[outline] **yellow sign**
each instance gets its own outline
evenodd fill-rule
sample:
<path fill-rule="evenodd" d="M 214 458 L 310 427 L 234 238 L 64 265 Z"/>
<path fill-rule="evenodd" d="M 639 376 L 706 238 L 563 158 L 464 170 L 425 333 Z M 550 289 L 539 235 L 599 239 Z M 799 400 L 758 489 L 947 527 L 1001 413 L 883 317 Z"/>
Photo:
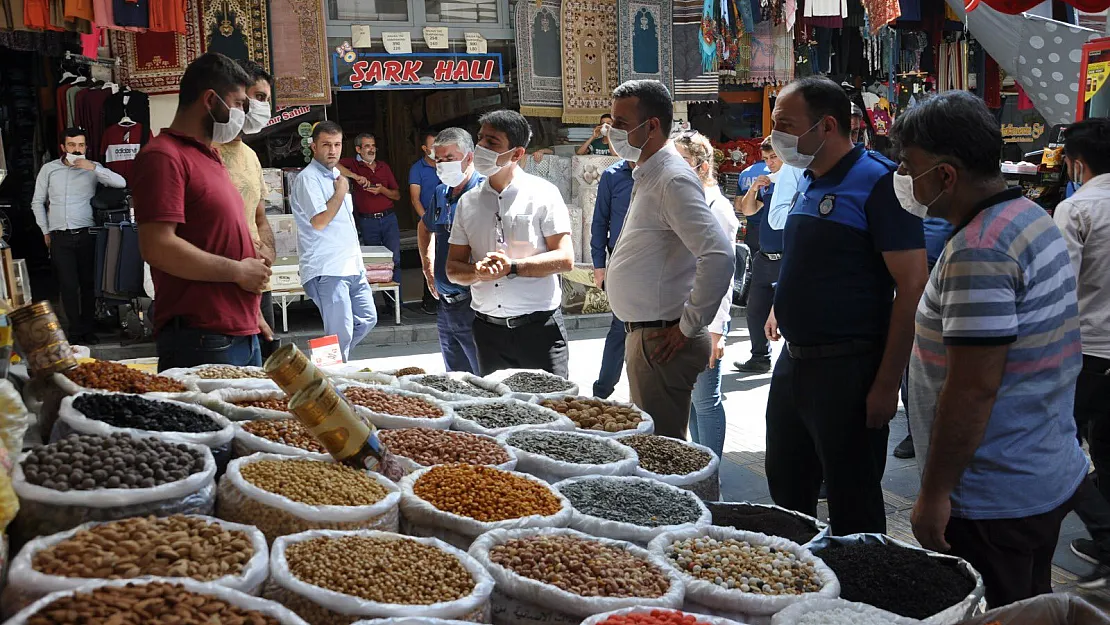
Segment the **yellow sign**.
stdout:
<path fill-rule="evenodd" d="M 1001 128 L 1004 143 L 1024 143 L 1033 141 L 1042 136 L 1045 130 L 1044 124 L 1038 123 L 1033 123 L 1020 126 L 1016 126 L 1012 124 L 1003 124 Z"/>
<path fill-rule="evenodd" d="M 1087 73 L 1085 80 L 1085 101 L 1089 102 L 1093 97 L 1104 85 L 1110 75 L 1110 62 L 1104 61 L 1088 64 Z"/>

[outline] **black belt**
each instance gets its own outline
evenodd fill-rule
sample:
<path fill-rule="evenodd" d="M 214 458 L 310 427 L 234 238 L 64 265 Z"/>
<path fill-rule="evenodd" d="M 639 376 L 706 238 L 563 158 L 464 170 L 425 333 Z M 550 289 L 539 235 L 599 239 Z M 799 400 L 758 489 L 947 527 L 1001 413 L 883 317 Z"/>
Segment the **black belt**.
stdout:
<path fill-rule="evenodd" d="M 452 295 L 445 293 L 439 293 L 440 297 L 446 304 L 456 304 L 467 301 L 471 298 L 471 294 L 468 292 L 464 292 L 456 295 Z"/>
<path fill-rule="evenodd" d="M 495 317 L 475 311 L 475 317 L 483 322 L 512 329 L 542 321 L 545 321 L 557 311 L 553 310 L 547 311 L 540 311 L 508 318 Z"/>
<path fill-rule="evenodd" d="M 663 328 L 671 327 L 678 324 L 680 320 L 664 321 L 660 320 L 658 321 L 636 322 L 625 322 L 624 325 L 626 333 L 630 333 L 636 330 L 642 329 Z"/>
<path fill-rule="evenodd" d="M 852 340 L 843 342 L 830 344 L 803 346 L 787 343 L 786 347 L 791 357 L 795 359 L 802 360 L 843 357 L 868 353 L 880 348 L 883 344 L 877 341 Z"/>
<path fill-rule="evenodd" d="M 362 217 L 376 219 L 381 219 L 394 214 L 394 210 L 390 209 L 375 213 L 359 213 L 359 216 Z"/>
<path fill-rule="evenodd" d="M 759 254 L 764 257 L 768 260 L 773 261 L 778 261 L 782 259 L 783 255 L 781 252 L 775 253 L 768 253 L 761 250 L 760 249 Z"/>
<path fill-rule="evenodd" d="M 61 234 L 66 235 L 78 235 L 91 233 L 91 228 L 76 228 L 78 229 L 62 230 L 54 230 L 49 233 L 51 235 Z"/>

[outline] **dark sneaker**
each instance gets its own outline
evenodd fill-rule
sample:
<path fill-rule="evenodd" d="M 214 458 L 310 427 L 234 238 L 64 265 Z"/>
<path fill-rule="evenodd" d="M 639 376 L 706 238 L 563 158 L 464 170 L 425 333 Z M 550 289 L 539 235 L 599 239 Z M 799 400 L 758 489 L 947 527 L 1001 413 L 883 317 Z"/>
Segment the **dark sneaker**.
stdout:
<path fill-rule="evenodd" d="M 1085 561 L 1092 564 L 1099 565 L 1100 563 L 1098 559 L 1099 549 L 1093 540 L 1089 539 L 1073 539 L 1070 544 L 1070 548 L 1073 554 Z"/>
<path fill-rule="evenodd" d="M 421 309 L 422 312 L 427 315 L 436 315 L 437 311 L 438 303 L 434 300 L 426 300 L 422 302 Z"/>
<path fill-rule="evenodd" d="M 823 481 L 819 490 L 818 498 L 818 502 L 827 502 L 828 497 L 827 492 L 827 484 Z"/>
<path fill-rule="evenodd" d="M 1091 573 L 1080 577 L 1077 581 L 1077 586 L 1082 589 L 1091 590 L 1102 588 L 1106 586 L 1110 583 L 1110 566 L 1098 564 Z"/>
<path fill-rule="evenodd" d="M 910 459 L 915 457 L 915 451 L 911 434 L 906 436 L 896 447 L 893 452 L 893 457 L 900 459 Z"/>
<path fill-rule="evenodd" d="M 744 363 L 736 362 L 734 364 L 738 371 L 748 373 L 766 373 L 770 371 L 771 367 L 771 362 L 769 357 L 753 357 Z"/>

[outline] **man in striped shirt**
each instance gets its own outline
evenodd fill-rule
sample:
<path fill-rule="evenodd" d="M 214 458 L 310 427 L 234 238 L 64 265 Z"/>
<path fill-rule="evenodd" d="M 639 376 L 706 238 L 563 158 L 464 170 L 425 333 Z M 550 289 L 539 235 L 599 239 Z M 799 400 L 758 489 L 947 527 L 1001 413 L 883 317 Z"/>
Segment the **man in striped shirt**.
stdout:
<path fill-rule="evenodd" d="M 1081 360 L 1076 280 L 1064 241 L 1048 213 L 1006 184 L 999 171 L 1002 138 L 996 121 L 981 100 L 966 92 L 952 91 L 927 100 L 900 116 L 892 130 L 902 160 L 895 186 L 905 209 L 946 219 L 956 227 L 932 273 L 917 311 L 915 343 L 910 365 L 910 411 L 917 457 L 922 467 L 922 485 L 912 516 L 914 534 L 925 548 L 952 553 L 967 560 L 983 575 L 988 603 L 994 607 L 1051 591 L 1051 564 L 1062 521 L 1078 488 L 1093 488 L 1086 479 L 1087 461 L 1077 442 L 1073 411 L 1075 384 Z"/>

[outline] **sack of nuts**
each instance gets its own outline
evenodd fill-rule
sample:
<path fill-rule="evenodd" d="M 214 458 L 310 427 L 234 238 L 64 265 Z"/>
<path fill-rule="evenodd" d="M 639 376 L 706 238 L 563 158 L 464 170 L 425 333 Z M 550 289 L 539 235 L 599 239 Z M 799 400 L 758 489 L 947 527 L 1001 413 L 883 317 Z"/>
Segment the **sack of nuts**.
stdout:
<path fill-rule="evenodd" d="M 429 466 L 458 463 L 489 465 L 507 471 L 515 470 L 518 458 L 511 448 L 494 438 L 463 432 L 422 428 L 378 430 L 378 438 L 384 444 L 407 474 Z"/>
<path fill-rule="evenodd" d="M 401 498 L 398 486 L 377 472 L 360 471 L 333 461 L 320 461 L 299 457 L 259 453 L 230 461 L 227 472 L 220 478 L 217 516 L 222 519 L 257 526 L 271 542 L 278 537 L 314 529 L 378 529 L 395 532 L 398 527 L 398 504 Z"/>
<path fill-rule="evenodd" d="M 720 617 L 701 614 L 697 614 L 675 610 L 664 610 L 657 608 L 635 607 L 615 610 L 594 615 L 582 621 L 581 625 L 746 625 L 736 621 Z"/>
<path fill-rule="evenodd" d="M 277 384 L 265 373 L 261 367 L 247 366 L 238 366 L 218 364 L 207 364 L 188 368 L 173 368 L 162 371 L 159 375 L 180 380 L 189 380 L 196 384 L 200 391 L 206 393 L 225 388 L 235 388 L 257 390 L 274 390 L 278 388 Z"/>
<path fill-rule="evenodd" d="M 568 418 L 554 411 L 534 403 L 510 397 L 509 398 L 472 400 L 464 402 L 456 402 L 452 405 L 455 413 L 454 429 L 461 431 L 493 437 L 497 437 L 503 434 L 523 430 L 551 430 L 568 431 L 574 429 L 574 423 Z"/>
<path fill-rule="evenodd" d="M 152 375 L 116 362 L 108 361 L 93 361 L 80 364 L 64 373 L 56 373 L 45 379 L 42 395 L 42 404 L 38 410 L 40 435 L 45 439 L 49 436 L 57 419 L 61 398 L 84 391 L 135 393 L 150 397 L 190 402 L 197 396 L 202 395 L 193 380 L 173 379 L 158 375 Z"/>
<path fill-rule="evenodd" d="M 303 619 L 279 604 L 223 586 L 186 579 L 176 579 L 171 582 L 154 578 L 136 578 L 83 585 L 77 589 L 54 592 L 38 600 L 12 617 L 5 625 L 82 625 L 88 623 L 176 623 L 180 625 L 207 625 L 213 623 L 250 623 L 254 625 L 308 625 Z"/>
<path fill-rule="evenodd" d="M 314 625 L 345 625 L 361 618 L 404 617 L 429 617 L 487 624 L 490 613 L 490 596 L 494 588 L 494 581 L 486 570 L 465 552 L 434 538 L 417 538 L 390 532 L 314 530 L 279 538 L 274 541 L 271 551 L 270 577 L 263 596 L 277 601 Z"/>
<path fill-rule="evenodd" d="M 630 475 L 638 465 L 638 457 L 635 451 L 613 439 L 574 432 L 528 430 L 502 434 L 497 440 L 512 448 L 518 459 L 516 470 L 531 474 L 551 483 L 572 477 L 592 475 Z"/>
<path fill-rule="evenodd" d="M 225 388 L 197 396 L 196 402 L 226 417 L 232 422 L 253 420 L 261 418 L 287 418 L 293 416 L 287 409 L 288 397 L 283 390 L 253 390 L 233 388 Z"/>
<path fill-rule="evenodd" d="M 432 396 L 442 401 L 451 402 L 470 401 L 476 399 L 492 399 L 511 395 L 512 391 L 503 384 L 492 382 L 468 372 L 453 372 L 444 374 L 420 374 L 403 376 L 399 381 L 400 388 Z"/>
<path fill-rule="evenodd" d="M 618 433 L 617 440 L 635 449 L 640 457 L 640 462 L 633 474 L 653 479 L 694 492 L 704 501 L 718 501 L 720 497 L 720 484 L 719 475 L 720 459 L 710 448 L 693 442 L 650 434 L 633 433 Z"/>
<path fill-rule="evenodd" d="M 347 363 L 333 365 L 327 365 L 319 368 L 322 372 L 332 379 L 333 383 L 338 385 L 346 382 L 350 382 L 382 386 L 398 386 L 398 376 L 382 371 L 366 371 L 364 367 Z"/>
<path fill-rule="evenodd" d="M 26 544 L 12 561 L 1 602 L 4 614 L 10 615 L 45 595 L 62 590 L 72 590 L 93 582 L 140 577 L 149 577 L 173 581 L 184 578 L 223 586 L 257 596 L 269 574 L 269 550 L 264 535 L 256 528 L 200 515 L 175 515 L 168 517 L 135 517 L 117 521 L 89 523 L 67 531 L 37 538 Z"/>
<path fill-rule="evenodd" d="M 490 382 L 504 385 L 510 389 L 513 397 L 526 401 L 535 401 L 539 399 L 569 395 L 577 395 L 579 391 L 578 385 L 572 381 L 542 370 L 534 369 L 502 369 L 488 375 L 483 378 Z"/>
<path fill-rule="evenodd" d="M 392 429 L 417 427 L 449 430 L 454 422 L 454 412 L 448 404 L 428 395 L 404 390 L 394 387 L 380 387 L 356 383 L 345 383 L 336 387 L 354 407 L 356 414 L 367 420 L 379 429 Z"/>
<path fill-rule="evenodd" d="M 425 617 L 398 617 L 396 618 L 368 619 L 357 621 L 351 625 L 473 625 L 470 622 L 450 619 L 445 619 Z"/>
<path fill-rule="evenodd" d="M 921 625 L 924 621 L 902 616 L 862 603 L 838 599 L 812 599 L 791 605 L 774 615 L 772 625 L 796 625 L 800 623 L 826 623 L 830 625 L 844 624 L 861 625 L 875 624 L 890 625 Z M 1036 619 L 1027 622 L 1047 625 L 1056 622 L 1048 619 Z M 985 620 L 986 624 L 1004 622 L 995 620 Z M 1068 620 L 1058 621 L 1062 623 L 1082 622 Z M 1015 623 L 1020 621 L 1005 620 L 1006 623 Z M 1100 622 L 1106 622 L 1100 616 Z M 1063 595 L 1069 597 L 1074 595 Z"/>
<path fill-rule="evenodd" d="M 604 612 L 628 607 L 681 608 L 684 596 L 684 585 L 677 573 L 667 568 L 662 559 L 631 543 L 595 537 L 570 529 L 545 528 L 521 530 L 495 530 L 479 536 L 468 553 L 486 567 L 496 583 L 496 590 L 492 597 L 492 621 L 494 625 L 547 625 L 551 623 L 579 623 L 584 618 Z M 573 567 L 573 563 L 589 560 L 593 566 Z M 557 576 L 549 575 L 550 570 L 565 571 Z"/>
<path fill-rule="evenodd" d="M 252 455 L 256 453 L 264 453 L 303 457 L 314 460 L 327 461 L 332 459 L 326 448 L 293 416 L 288 413 L 280 417 L 268 417 L 247 421 L 239 421 L 231 423 L 235 433 L 232 448 L 233 457 L 237 458 Z"/>
<path fill-rule="evenodd" d="M 619 540 L 625 540 L 644 546 L 663 533 L 692 528 L 707 526 L 712 523 L 712 515 L 704 503 L 692 492 L 647 478 L 632 476 L 586 476 L 567 479 L 554 484 L 554 488 L 568 498 L 575 509 L 569 527 L 596 536 Z"/>
<path fill-rule="evenodd" d="M 614 437 L 631 434 L 652 434 L 654 430 L 653 418 L 647 413 L 634 404 L 583 396 L 556 395 L 545 398 L 537 398 L 536 402 L 565 416 L 574 422 L 577 430 L 595 435 Z"/>

